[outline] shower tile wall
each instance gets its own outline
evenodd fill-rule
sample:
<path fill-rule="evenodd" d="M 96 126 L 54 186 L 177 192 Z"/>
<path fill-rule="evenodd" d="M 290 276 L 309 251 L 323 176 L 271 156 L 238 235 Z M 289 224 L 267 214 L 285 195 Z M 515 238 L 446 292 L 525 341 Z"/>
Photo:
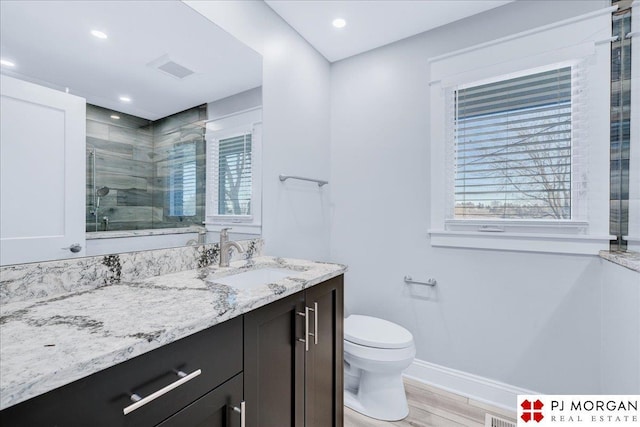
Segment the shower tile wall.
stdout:
<path fill-rule="evenodd" d="M 177 227 L 184 227 L 194 224 L 202 224 L 204 217 L 205 163 L 204 122 L 206 118 L 206 106 L 196 107 L 153 122 L 145 119 L 87 104 L 87 199 L 86 232 L 103 231 L 106 225 L 108 230 L 132 230 Z M 168 158 L 174 146 L 195 143 L 197 185 L 196 216 L 170 216 L 167 201 L 169 169 Z M 97 216 L 93 214 L 95 197 L 94 184 L 96 188 L 109 187 L 109 193 L 100 199 Z M 95 184 L 93 170 L 92 149 L 95 154 Z M 114 113 L 121 118 L 116 120 L 110 118 Z M 102 220 L 106 217 L 108 222 Z"/>
<path fill-rule="evenodd" d="M 207 105 L 201 105 L 153 122 L 154 160 L 154 168 L 155 176 L 153 181 L 154 185 L 153 203 L 154 209 L 158 214 L 154 218 L 153 228 L 163 228 L 184 227 L 192 225 L 202 225 L 205 213 L 205 175 L 206 171 L 205 124 L 207 117 Z M 196 180 L 196 199 L 194 216 L 178 216 L 170 214 L 168 203 L 169 183 L 171 168 L 170 158 L 172 151 L 181 146 L 195 144 Z"/>
<path fill-rule="evenodd" d="M 610 146 L 611 150 L 610 159 L 610 233 L 618 238 L 611 245 L 611 250 L 626 250 L 626 242 L 623 236 L 628 236 L 629 208 L 629 172 L 630 160 L 631 76 L 631 46 L 635 39 L 626 36 L 631 33 L 631 0 L 621 0 L 611 2 L 620 8 L 612 16 L 612 35 L 619 38 L 611 44 L 611 131 Z"/>
<path fill-rule="evenodd" d="M 86 232 L 105 230 L 104 217 L 108 218 L 108 230 L 123 230 L 152 228 L 153 209 L 151 193 L 154 172 L 153 163 L 153 134 L 151 121 L 87 104 L 87 203 Z M 109 193 L 100 199 L 97 215 L 92 214 L 95 194 L 94 185 L 96 189 L 105 186 L 109 188 Z M 95 184 L 94 179 L 91 149 L 95 151 Z M 120 119 L 110 118 L 115 113 Z"/>

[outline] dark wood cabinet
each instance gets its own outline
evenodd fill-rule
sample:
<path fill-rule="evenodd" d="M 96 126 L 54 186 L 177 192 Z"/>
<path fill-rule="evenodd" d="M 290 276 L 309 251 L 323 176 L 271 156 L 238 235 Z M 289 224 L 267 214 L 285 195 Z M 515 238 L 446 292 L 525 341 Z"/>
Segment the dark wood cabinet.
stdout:
<path fill-rule="evenodd" d="M 342 275 L 237 317 L 31 399 L 0 411 L 0 425 L 10 427 L 153 427 L 198 427 L 203 426 L 240 427 L 241 416 L 238 410 L 244 400 L 246 427 L 343 427 L 343 279 Z M 144 398 L 160 390 L 168 391 L 144 405 L 125 415 L 123 409 L 132 404 L 132 393 Z"/>
<path fill-rule="evenodd" d="M 113 427 L 155 426 L 242 371 L 242 317 L 237 317 L 134 358 L 34 398 L 0 411 L 0 425 L 10 427 L 72 427 L 76 426 Z M 125 416 L 124 409 L 133 403 L 130 396 L 134 393 L 143 398 L 181 379 L 177 370 L 189 374 L 201 370 L 199 375 Z"/>
<path fill-rule="evenodd" d="M 315 310 L 313 322 L 314 326 L 314 334 L 317 333 L 317 345 L 315 340 L 316 336 L 312 337 L 308 352 L 306 352 L 305 369 L 305 427 L 341 427 L 343 423 L 343 333 L 343 276 L 339 276 L 326 282 L 310 288 L 306 290 L 306 305 Z"/>
<path fill-rule="evenodd" d="M 241 415 L 235 408 L 239 410 L 243 396 L 243 374 L 238 374 L 237 376 L 226 382 L 169 418 L 156 427 L 240 427 Z"/>
<path fill-rule="evenodd" d="M 303 326 L 297 313 L 304 311 L 304 292 L 300 292 L 246 314 L 244 319 L 245 397 L 247 409 L 247 425 L 254 427 L 262 426 L 285 427 L 300 426 L 304 425 L 304 352 L 299 350 L 304 348 L 304 344 L 296 340 L 303 335 Z"/>
<path fill-rule="evenodd" d="M 254 427 L 342 427 L 343 420 L 343 276 L 339 276 L 247 314 L 244 323 L 245 343 L 244 347 L 245 369 L 245 397 L 247 408 L 247 425 Z"/>

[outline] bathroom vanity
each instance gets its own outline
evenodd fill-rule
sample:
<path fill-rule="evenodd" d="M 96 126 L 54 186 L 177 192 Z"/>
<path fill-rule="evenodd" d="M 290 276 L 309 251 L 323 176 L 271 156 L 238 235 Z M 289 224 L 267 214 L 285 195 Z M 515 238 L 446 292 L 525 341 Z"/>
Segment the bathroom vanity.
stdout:
<path fill-rule="evenodd" d="M 342 426 L 343 352 L 343 274 L 346 268 L 342 265 L 258 256 L 252 260 L 231 262 L 231 267 L 196 269 L 35 300 L 10 303 L 2 307 L 2 337 L 5 341 L 2 347 L 0 424 L 10 426 L 262 426 Z"/>

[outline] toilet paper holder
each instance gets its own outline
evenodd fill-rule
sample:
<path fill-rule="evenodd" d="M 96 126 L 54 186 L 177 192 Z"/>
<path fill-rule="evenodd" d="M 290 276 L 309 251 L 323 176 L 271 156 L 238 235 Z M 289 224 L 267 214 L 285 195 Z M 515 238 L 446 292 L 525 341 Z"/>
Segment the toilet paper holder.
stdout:
<path fill-rule="evenodd" d="M 406 275 L 405 274 L 404 279 L 405 284 L 416 284 L 420 285 L 431 286 L 431 287 L 436 286 L 437 282 L 436 279 L 432 278 L 427 279 L 427 281 L 420 281 L 414 280 L 411 275 Z"/>

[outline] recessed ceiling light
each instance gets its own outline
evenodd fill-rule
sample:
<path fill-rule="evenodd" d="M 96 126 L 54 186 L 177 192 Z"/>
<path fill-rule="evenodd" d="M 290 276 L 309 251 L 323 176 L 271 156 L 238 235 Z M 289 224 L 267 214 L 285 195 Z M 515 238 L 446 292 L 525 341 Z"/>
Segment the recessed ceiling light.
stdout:
<path fill-rule="evenodd" d="M 111 118 L 115 120 L 119 120 L 120 118 L 120 116 L 113 114 L 114 115 L 110 115 L 110 119 Z"/>
<path fill-rule="evenodd" d="M 107 34 L 101 31 L 97 30 L 92 30 L 91 33 L 94 37 L 101 39 L 106 39 L 108 38 Z"/>
<path fill-rule="evenodd" d="M 120 101 L 125 102 L 131 102 L 131 98 L 127 96 L 121 96 L 119 97 Z"/>
<path fill-rule="evenodd" d="M 0 63 L 2 66 L 13 67 L 15 66 L 15 63 L 11 61 L 5 59 L 1 59 L 0 62 Z"/>
<path fill-rule="evenodd" d="M 332 23 L 334 27 L 338 28 L 342 28 L 346 26 L 346 22 L 344 19 L 340 18 L 335 18 Z"/>

